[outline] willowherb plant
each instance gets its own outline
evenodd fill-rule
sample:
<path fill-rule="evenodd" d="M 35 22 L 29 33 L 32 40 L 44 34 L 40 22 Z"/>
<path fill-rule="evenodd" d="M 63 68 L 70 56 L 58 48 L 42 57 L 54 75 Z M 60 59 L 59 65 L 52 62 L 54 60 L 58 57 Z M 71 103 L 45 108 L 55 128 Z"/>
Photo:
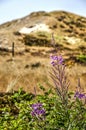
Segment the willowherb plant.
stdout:
<path fill-rule="evenodd" d="M 84 101 L 85 105 L 86 103 L 86 95 L 82 90 L 80 83 L 80 79 L 78 79 L 78 85 L 76 91 L 74 95 L 74 97 L 79 99 L 80 100 Z"/>
<path fill-rule="evenodd" d="M 85 124 L 86 124 L 85 122 L 86 116 L 85 112 L 86 108 L 85 109 L 86 99 L 86 94 L 81 91 L 80 80 L 78 80 L 78 85 L 77 90 L 74 95 L 74 99 L 70 100 L 69 97 L 70 94 L 68 90 L 69 86 L 68 76 L 66 72 L 66 66 L 65 66 L 63 57 L 60 55 L 53 54 L 49 57 L 51 58 L 52 71 L 50 73 L 51 78 L 52 78 L 55 88 L 56 91 L 59 98 L 55 104 L 56 113 L 57 113 L 55 117 L 55 119 L 56 123 L 60 124 L 56 126 L 60 129 L 62 128 L 62 127 L 60 123 L 64 124 L 63 125 L 63 128 L 69 130 L 73 130 L 77 129 L 78 130 L 82 128 L 82 130 L 85 130 L 86 126 Z M 53 129 L 56 124 L 54 122 Z M 84 102 L 85 99 L 85 104 Z M 60 98 L 60 102 L 59 100 Z"/>
<path fill-rule="evenodd" d="M 68 92 L 69 82 L 67 78 L 67 73 L 66 75 L 64 60 L 62 56 L 60 55 L 56 55 L 54 54 L 53 56 L 53 54 L 49 57 L 51 58 L 52 72 L 51 70 L 50 75 L 54 83 L 55 87 L 56 90 L 58 95 L 62 101 L 63 103 L 67 103 Z"/>

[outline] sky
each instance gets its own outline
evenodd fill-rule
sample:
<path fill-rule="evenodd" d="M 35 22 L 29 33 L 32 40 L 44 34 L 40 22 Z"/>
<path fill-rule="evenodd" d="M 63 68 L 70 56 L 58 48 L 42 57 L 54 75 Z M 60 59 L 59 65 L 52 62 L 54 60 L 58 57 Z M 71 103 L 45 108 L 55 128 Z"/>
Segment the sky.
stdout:
<path fill-rule="evenodd" d="M 70 12 L 81 15 L 81 16 L 85 16 L 86 18 L 86 0 L 0 0 L 0 24 L 13 20 L 19 18 L 21 18 L 28 15 L 32 12 L 37 11 L 46 11 L 50 12 L 48 11 L 62 10 Z"/>

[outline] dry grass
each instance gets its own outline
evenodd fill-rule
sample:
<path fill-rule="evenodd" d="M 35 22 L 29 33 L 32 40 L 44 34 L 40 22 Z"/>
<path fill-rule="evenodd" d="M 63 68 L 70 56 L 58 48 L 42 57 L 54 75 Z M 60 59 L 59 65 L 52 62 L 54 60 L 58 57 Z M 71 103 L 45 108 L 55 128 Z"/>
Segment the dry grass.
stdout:
<path fill-rule="evenodd" d="M 25 54 L 21 56 L 18 55 L 14 57 L 16 58 L 13 60 L 10 59 L 10 56 L 8 56 L 4 57 L 4 58 L 0 64 L 0 82 L 1 80 L 0 85 L 0 89 L 1 89 L 0 91 L 11 91 L 13 89 L 19 89 L 17 88 L 22 87 L 25 89 L 23 90 L 29 91 L 33 91 L 33 87 L 38 85 L 38 83 L 45 85 L 47 81 L 47 72 L 49 68 L 49 60 L 45 58 L 41 58 L 37 56 L 32 56 L 29 54 Z M 39 89 L 38 90 L 39 92 Z"/>
<path fill-rule="evenodd" d="M 9 91 L 13 90 L 17 90 L 21 87 L 26 91 L 33 92 L 34 94 L 34 87 L 36 87 L 37 93 L 39 93 L 41 92 L 39 88 L 39 84 L 43 85 L 47 90 L 50 86 L 49 87 L 49 83 L 52 83 L 51 79 L 49 78 L 50 64 L 50 58 L 49 60 L 50 52 L 51 48 L 37 47 L 28 47 L 26 52 L 22 55 L 18 54 L 15 55 L 14 60 L 11 59 L 11 54 L 7 55 L 4 55 L 4 59 L 2 54 L 2 56 L 0 56 L 0 91 L 6 92 Z M 81 80 L 81 84 L 84 89 L 86 89 L 85 87 L 86 85 L 86 67 L 82 65 L 73 63 L 70 67 L 70 68 L 68 67 L 67 71 L 70 82 L 70 89 L 73 90 L 75 89 L 77 85 L 77 81 L 80 76 Z M 67 57 L 67 50 L 65 51 L 61 51 L 60 53 L 65 57 Z M 69 51 L 68 54 L 69 56 Z"/>

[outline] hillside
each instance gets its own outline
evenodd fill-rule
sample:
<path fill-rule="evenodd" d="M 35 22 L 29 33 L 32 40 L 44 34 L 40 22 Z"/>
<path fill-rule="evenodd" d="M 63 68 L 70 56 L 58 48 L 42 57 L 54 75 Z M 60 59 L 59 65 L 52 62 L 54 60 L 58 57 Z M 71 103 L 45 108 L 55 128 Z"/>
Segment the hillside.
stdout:
<path fill-rule="evenodd" d="M 34 33 L 35 32 L 33 32 L 29 34 L 29 38 L 32 45 L 33 40 L 32 39 L 34 38 L 34 42 L 37 38 L 40 39 L 45 38 L 49 40 L 50 42 L 51 38 L 51 34 L 54 33 L 55 39 L 57 44 L 62 44 L 60 45 L 65 46 L 69 44 L 69 47 L 80 46 L 86 46 L 86 18 L 70 13 L 62 11 L 55 11 L 47 13 L 48 12 L 41 11 L 39 12 L 34 12 L 27 16 L 21 19 L 19 19 L 0 25 L 0 46 L 2 46 L 6 48 L 6 46 L 9 47 L 13 43 L 11 42 L 16 42 L 15 43 L 17 47 L 15 48 L 21 48 L 21 50 L 25 48 L 24 47 L 25 41 L 27 45 L 27 41 L 22 39 L 25 36 L 19 35 L 18 31 L 19 32 L 23 27 L 31 28 L 37 24 L 44 24 L 49 26 L 50 32 L 39 31 Z M 24 38 L 28 39 L 27 38 L 27 37 Z M 44 42 L 46 43 L 46 41 Z M 46 46 L 48 45 L 44 45 Z M 32 43 L 31 41 L 32 40 Z"/>
<path fill-rule="evenodd" d="M 79 78 L 80 76 L 82 85 L 85 89 L 86 83 L 86 31 L 86 18 L 83 17 L 78 15 L 63 11 L 57 11 L 47 12 L 41 11 L 39 12 L 34 12 L 27 16 L 23 18 L 14 20 L 0 25 L 0 78 L 0 91 L 8 91 L 15 86 L 15 90 L 16 89 L 21 86 L 24 87 L 24 90 L 28 91 L 33 91 L 35 86 L 40 82 L 49 87 L 48 80 L 47 82 L 48 78 L 47 76 L 50 68 L 50 63 L 49 58 L 50 54 L 52 51 L 52 47 L 54 47 L 61 53 L 65 60 L 68 67 L 69 78 L 71 81 L 71 89 L 74 89 L 76 83 L 78 78 Z M 14 60 L 12 60 L 12 56 L 10 52 L 12 51 L 12 45 L 13 41 L 15 44 L 15 55 Z M 39 91 L 39 88 L 36 89 Z"/>

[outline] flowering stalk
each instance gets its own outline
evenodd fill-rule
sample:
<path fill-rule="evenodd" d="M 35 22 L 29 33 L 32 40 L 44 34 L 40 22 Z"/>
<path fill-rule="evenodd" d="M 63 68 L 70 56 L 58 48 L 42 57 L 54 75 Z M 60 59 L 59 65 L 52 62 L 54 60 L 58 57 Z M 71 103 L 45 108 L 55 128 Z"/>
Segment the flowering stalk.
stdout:
<path fill-rule="evenodd" d="M 67 79 L 67 75 L 65 71 L 65 67 L 63 58 L 62 57 L 62 56 L 51 55 L 50 57 L 51 59 L 52 68 L 52 72 L 50 74 L 55 86 L 55 88 L 57 92 L 58 95 L 64 104 L 65 103 L 67 102 L 67 97 L 68 91 L 69 83 Z"/>
<path fill-rule="evenodd" d="M 80 83 L 80 79 L 78 79 L 78 85 L 76 91 L 74 95 L 74 97 L 80 99 L 78 100 L 82 100 L 85 101 L 85 105 L 86 103 L 86 94 L 82 92 L 82 89 Z"/>

